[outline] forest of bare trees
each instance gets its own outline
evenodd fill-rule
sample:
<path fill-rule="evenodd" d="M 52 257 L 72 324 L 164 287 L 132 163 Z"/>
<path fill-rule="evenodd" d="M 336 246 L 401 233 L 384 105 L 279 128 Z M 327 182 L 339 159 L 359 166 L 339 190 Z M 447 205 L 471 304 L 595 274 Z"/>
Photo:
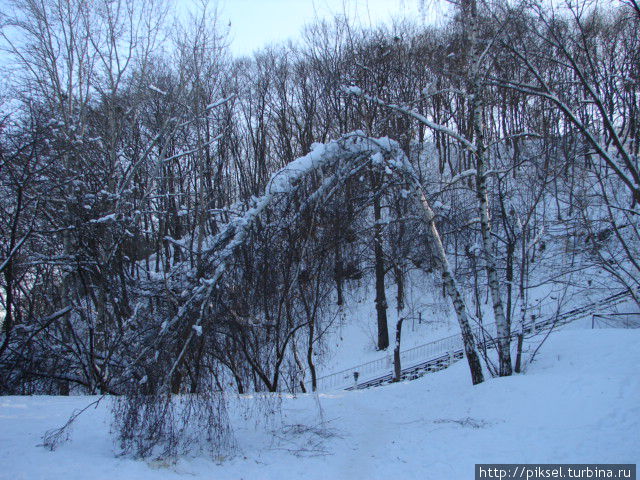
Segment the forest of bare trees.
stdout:
<path fill-rule="evenodd" d="M 522 369 L 522 325 L 531 315 L 530 289 L 542 283 L 570 283 L 575 273 L 637 296 L 640 276 L 640 10 L 635 0 L 599 4 L 582 0 L 557 3 L 461 1 L 450 17 L 431 26 L 404 21 L 380 28 L 361 28 L 342 18 L 308 25 L 300 43 L 268 47 L 249 57 L 233 58 L 211 7 L 179 23 L 162 0 L 16 0 L 0 18 L 6 65 L 0 89 L 0 308 L 0 394 L 112 394 L 134 399 L 118 408 L 123 431 L 157 428 L 144 417 L 163 410 L 172 394 L 265 391 L 309 392 L 316 389 L 316 363 L 323 355 L 326 334 L 353 290 L 364 282 L 374 286 L 378 350 L 386 350 L 401 333 L 403 301 L 405 277 L 416 272 L 436 278 L 458 319 L 473 383 L 483 382 L 483 371 L 502 376 Z M 497 364 L 483 357 L 470 330 L 488 313 L 497 326 Z M 143 455 L 150 446 L 123 434 L 123 444 Z M 223 407 L 218 405 L 205 413 L 217 418 Z"/>

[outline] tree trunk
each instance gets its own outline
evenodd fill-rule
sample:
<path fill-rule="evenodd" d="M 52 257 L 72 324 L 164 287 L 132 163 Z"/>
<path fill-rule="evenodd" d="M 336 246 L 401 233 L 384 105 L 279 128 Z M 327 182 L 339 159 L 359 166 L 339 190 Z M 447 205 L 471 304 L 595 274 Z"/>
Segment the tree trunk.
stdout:
<path fill-rule="evenodd" d="M 522 367 L 522 357 L 523 339 L 523 335 L 521 332 L 517 334 L 517 348 L 515 364 L 515 373 L 521 373 Z"/>
<path fill-rule="evenodd" d="M 396 309 L 397 317 L 394 354 L 394 382 L 399 382 L 401 379 L 401 371 L 402 371 L 400 355 L 401 341 L 401 331 L 404 318 L 401 317 L 401 312 L 404 308 L 404 278 L 402 266 L 395 264 L 394 269 L 397 287 Z"/>
<path fill-rule="evenodd" d="M 486 180 L 486 149 L 484 139 L 484 127 L 483 120 L 484 108 L 483 101 L 484 91 L 480 76 L 480 58 L 482 54 L 477 38 L 478 22 L 477 4 L 475 0 L 469 0 L 468 8 L 467 29 L 469 37 L 469 48 L 472 56 L 470 70 L 469 92 L 471 97 L 473 131 L 476 150 L 475 154 L 476 164 L 476 189 L 485 263 L 496 325 L 499 360 L 499 376 L 511 376 L 512 370 L 510 352 L 510 333 L 500 293 L 500 285 L 494 255 L 495 250 L 491 229 Z"/>
<path fill-rule="evenodd" d="M 447 293 L 453 304 L 457 317 L 461 331 L 465 352 L 468 362 L 472 379 L 474 385 L 484 382 L 481 364 L 477 353 L 475 340 L 470 326 L 465 304 L 454 277 L 450 269 L 450 267 L 440 234 L 435 223 L 435 215 L 429 204 L 424 192 L 418 191 L 419 197 L 424 210 L 424 214 L 435 248 L 435 252 L 442 271 L 443 284 Z"/>
<path fill-rule="evenodd" d="M 394 382 L 399 382 L 401 379 L 401 375 L 402 371 L 400 355 L 401 339 L 401 334 L 402 326 L 404 318 L 398 316 L 396 327 L 396 331 L 394 353 Z"/>
<path fill-rule="evenodd" d="M 314 393 L 317 389 L 317 378 L 315 366 L 313 360 L 313 346 L 315 331 L 315 323 L 312 319 L 309 323 L 308 337 L 307 360 L 311 377 L 311 388 Z"/>
<path fill-rule="evenodd" d="M 335 245 L 335 257 L 334 278 L 336 283 L 337 301 L 337 305 L 341 307 L 344 303 L 343 288 L 343 262 L 341 252 L 340 242 L 336 240 Z"/>
<path fill-rule="evenodd" d="M 298 382 L 302 393 L 308 393 L 305 384 L 305 368 L 299 354 L 297 345 L 296 340 L 294 335 L 291 341 L 292 343 L 292 350 L 294 358 L 295 363 L 300 373 L 300 377 Z"/>
<path fill-rule="evenodd" d="M 377 346 L 377 350 L 385 350 L 389 345 L 389 338 L 387 322 L 387 305 L 385 287 L 385 270 L 382 243 L 382 226 L 380 225 L 381 215 L 381 209 L 379 196 L 374 194 L 374 245 L 375 267 L 375 281 L 376 295 L 375 300 L 377 316 L 378 337 Z"/>

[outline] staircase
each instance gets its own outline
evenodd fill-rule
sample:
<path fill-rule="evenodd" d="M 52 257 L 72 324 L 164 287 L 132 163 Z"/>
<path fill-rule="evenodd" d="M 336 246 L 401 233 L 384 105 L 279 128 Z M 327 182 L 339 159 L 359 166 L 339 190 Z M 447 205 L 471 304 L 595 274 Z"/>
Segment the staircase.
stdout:
<path fill-rule="evenodd" d="M 463 343 L 460 335 L 456 334 L 406 350 L 401 352 L 401 365 L 409 365 L 401 370 L 401 380 L 413 380 L 426 374 L 444 369 L 464 357 Z M 393 362 L 390 355 L 384 358 L 352 367 L 317 379 L 317 391 L 327 391 L 340 389 L 353 390 L 374 387 L 390 383 L 393 379 Z M 524 325 L 523 333 L 528 336 L 534 335 L 546 330 L 557 328 L 577 320 L 593 316 L 598 309 L 604 307 L 611 307 L 629 300 L 629 292 L 625 290 L 598 301 L 587 304 L 563 313 L 540 320 L 534 320 Z M 479 347 L 488 348 L 495 348 L 495 323 L 479 326 L 472 329 Z"/>

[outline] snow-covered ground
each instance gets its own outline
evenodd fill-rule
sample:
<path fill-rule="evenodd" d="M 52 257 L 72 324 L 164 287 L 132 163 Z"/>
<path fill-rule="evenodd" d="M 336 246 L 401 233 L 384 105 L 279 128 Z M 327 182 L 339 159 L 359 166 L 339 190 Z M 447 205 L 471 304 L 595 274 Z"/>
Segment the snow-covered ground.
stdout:
<path fill-rule="evenodd" d="M 489 380 L 472 388 L 465 362 L 458 362 L 450 368 L 415 381 L 363 391 L 301 396 L 283 399 L 281 416 L 269 422 L 233 421 L 238 448 L 237 454 L 214 461 L 201 458 L 181 458 L 177 462 L 136 460 L 115 457 L 113 442 L 109 434 L 108 408 L 104 405 L 86 412 L 74 428 L 71 440 L 52 453 L 39 446 L 43 431 L 63 423 L 73 409 L 88 404 L 88 397 L 0 397 L 0 479 L 167 479 L 174 478 L 245 479 L 391 479 L 473 479 L 474 463 L 511 463 L 640 463 L 640 347 L 640 330 L 565 330 L 552 335 L 524 375 Z M 245 397 L 234 401 L 250 404 L 260 399 Z"/>

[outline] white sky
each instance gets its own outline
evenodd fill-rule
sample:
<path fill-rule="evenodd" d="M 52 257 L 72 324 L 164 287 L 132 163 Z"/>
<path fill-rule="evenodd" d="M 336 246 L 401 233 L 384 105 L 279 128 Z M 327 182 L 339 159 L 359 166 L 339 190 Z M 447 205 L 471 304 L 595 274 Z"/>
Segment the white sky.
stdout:
<path fill-rule="evenodd" d="M 299 38 L 303 26 L 319 18 L 331 18 L 337 15 L 347 15 L 350 19 L 367 26 L 388 22 L 393 18 L 407 17 L 421 19 L 419 4 L 432 5 L 436 3 L 445 3 L 437 0 L 210 0 L 211 6 L 218 5 L 220 24 L 223 28 L 231 23 L 229 40 L 232 53 L 237 56 L 250 55 L 254 51 L 269 44 Z M 189 9 L 189 5 L 198 4 L 200 0 L 167 0 L 174 3 L 178 10 Z M 10 0 L 0 0 L 0 12 L 7 12 L 10 7 Z"/>
<path fill-rule="evenodd" d="M 303 26 L 317 18 L 330 18 L 336 15 L 347 14 L 349 18 L 354 19 L 365 25 L 375 25 L 381 22 L 387 22 L 393 18 L 406 16 L 420 19 L 419 6 L 421 0 L 219 0 L 220 22 L 221 26 L 225 26 L 230 22 L 230 41 L 231 51 L 236 55 L 248 55 L 258 48 L 292 38 L 298 38 Z"/>

